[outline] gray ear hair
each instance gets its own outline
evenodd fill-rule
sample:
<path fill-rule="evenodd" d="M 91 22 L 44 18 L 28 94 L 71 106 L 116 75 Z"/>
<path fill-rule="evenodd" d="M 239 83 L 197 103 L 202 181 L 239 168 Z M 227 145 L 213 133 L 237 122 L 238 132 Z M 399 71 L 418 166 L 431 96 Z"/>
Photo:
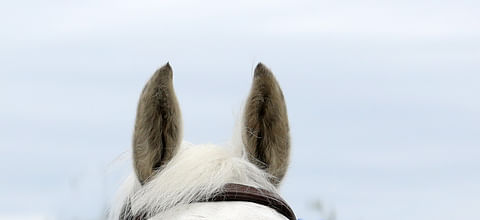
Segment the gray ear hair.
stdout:
<path fill-rule="evenodd" d="M 252 87 L 246 105 L 244 112 L 242 135 L 243 142 L 245 146 L 245 150 L 248 155 L 249 160 L 273 176 L 272 183 L 278 185 L 285 175 L 289 164 L 290 144 L 289 129 L 286 105 L 283 94 L 279 85 L 271 71 L 260 62 L 255 69 Z"/>
<path fill-rule="evenodd" d="M 137 177 L 142 185 L 153 175 L 155 170 L 169 162 L 176 153 L 179 147 L 182 138 L 181 125 L 181 115 L 177 99 L 175 95 L 172 81 L 173 75 L 172 69 L 168 63 L 157 70 L 144 87 L 138 103 L 136 119 L 133 138 L 133 153 L 134 167 Z"/>

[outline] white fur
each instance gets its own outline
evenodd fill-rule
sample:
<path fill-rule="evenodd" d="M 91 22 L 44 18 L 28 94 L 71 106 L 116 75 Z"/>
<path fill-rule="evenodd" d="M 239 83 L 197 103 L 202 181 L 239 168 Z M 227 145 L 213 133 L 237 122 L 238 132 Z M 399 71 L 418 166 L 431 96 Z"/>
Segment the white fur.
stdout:
<path fill-rule="evenodd" d="M 288 220 L 285 216 L 266 206 L 248 202 L 220 202 L 208 203 L 202 202 L 204 203 L 195 203 L 178 206 L 157 215 L 150 220 L 162 220 L 166 219 L 185 220 L 245 220 L 249 219 L 260 220 Z"/>
<path fill-rule="evenodd" d="M 239 151 L 237 147 L 233 148 L 220 147 L 212 145 L 194 145 L 184 142 L 177 153 L 170 162 L 142 186 L 133 174 L 127 179 L 121 188 L 115 205 L 113 206 L 109 217 L 113 220 L 118 220 L 125 202 L 130 200 L 131 206 L 131 211 L 134 215 L 140 213 L 147 213 L 157 219 L 251 219 L 247 216 L 254 216 L 253 209 L 258 211 L 256 219 L 286 219 L 268 207 L 246 202 L 232 202 L 194 203 L 198 201 L 203 200 L 212 196 L 227 183 L 238 183 L 264 189 L 273 192 L 278 191 L 268 180 L 271 176 L 248 161 Z M 231 217 L 218 218 L 222 216 L 215 211 L 222 211 L 223 215 L 233 216 Z"/>

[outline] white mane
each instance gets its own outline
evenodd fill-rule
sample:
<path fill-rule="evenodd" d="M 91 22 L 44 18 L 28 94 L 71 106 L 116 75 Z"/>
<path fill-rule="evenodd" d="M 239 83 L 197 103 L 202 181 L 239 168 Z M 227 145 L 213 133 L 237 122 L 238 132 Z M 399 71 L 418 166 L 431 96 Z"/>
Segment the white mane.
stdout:
<path fill-rule="evenodd" d="M 183 142 L 179 151 L 165 167 L 161 168 L 161 172 L 156 173 L 144 186 L 141 186 L 135 174 L 130 175 L 120 189 L 119 195 L 108 218 L 117 220 L 121 215 L 125 204 L 130 203 L 131 207 L 130 212 L 134 215 L 141 213 L 147 213 L 151 216 L 164 212 L 174 207 L 188 204 L 209 198 L 216 193 L 227 183 L 238 183 L 264 189 L 273 192 L 277 192 L 277 189 L 268 180 L 271 176 L 251 163 L 244 156 L 244 152 L 238 152 L 238 148 L 233 148 L 221 147 L 209 144 L 195 146 L 189 143 Z"/>

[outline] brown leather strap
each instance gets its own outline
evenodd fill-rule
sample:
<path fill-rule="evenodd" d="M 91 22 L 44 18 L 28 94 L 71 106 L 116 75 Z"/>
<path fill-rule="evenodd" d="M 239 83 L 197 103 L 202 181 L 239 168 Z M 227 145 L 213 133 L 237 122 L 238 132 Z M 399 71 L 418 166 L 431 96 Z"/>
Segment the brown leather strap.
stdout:
<path fill-rule="evenodd" d="M 278 194 L 265 190 L 245 185 L 229 183 L 225 185 L 222 190 L 211 198 L 198 202 L 206 202 L 229 201 L 236 201 L 251 202 L 266 206 L 271 208 L 275 210 L 286 217 L 290 220 L 297 220 L 295 214 L 291 208 Z M 130 203 L 128 202 L 123 208 L 122 213 L 120 216 L 119 220 L 144 220 L 149 218 L 148 213 L 141 213 L 134 216 L 130 215 Z"/>
<path fill-rule="evenodd" d="M 245 185 L 239 184 L 226 184 L 222 191 L 221 191 L 213 197 L 205 201 L 240 201 L 251 202 L 263 205 L 271 208 L 275 210 L 286 217 L 290 220 L 297 220 L 295 214 L 291 208 L 278 194 L 265 190 Z"/>

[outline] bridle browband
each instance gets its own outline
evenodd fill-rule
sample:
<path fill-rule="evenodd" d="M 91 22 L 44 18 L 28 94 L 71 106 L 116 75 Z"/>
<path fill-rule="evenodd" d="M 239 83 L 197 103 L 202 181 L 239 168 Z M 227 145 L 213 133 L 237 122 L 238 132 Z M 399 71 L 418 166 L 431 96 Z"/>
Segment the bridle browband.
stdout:
<path fill-rule="evenodd" d="M 297 220 L 295 215 L 293 211 L 289 205 L 276 193 L 272 192 L 266 190 L 245 185 L 241 184 L 229 183 L 225 184 L 221 191 L 220 191 L 212 197 L 205 200 L 197 201 L 200 202 L 214 202 L 231 201 L 235 201 L 250 202 L 255 203 L 269 207 L 275 210 L 290 220 Z M 141 213 L 134 216 L 128 215 L 126 211 L 130 208 L 128 204 L 124 207 L 124 209 L 121 216 L 120 214 L 120 220 L 145 220 L 149 218 L 146 213 Z"/>
<path fill-rule="evenodd" d="M 276 193 L 246 185 L 229 183 L 224 186 L 222 191 L 206 201 L 210 202 L 225 201 L 236 201 L 251 202 L 266 206 L 271 208 L 275 210 L 286 217 L 290 220 L 297 220 L 295 215 L 293 211 L 289 205 Z"/>

